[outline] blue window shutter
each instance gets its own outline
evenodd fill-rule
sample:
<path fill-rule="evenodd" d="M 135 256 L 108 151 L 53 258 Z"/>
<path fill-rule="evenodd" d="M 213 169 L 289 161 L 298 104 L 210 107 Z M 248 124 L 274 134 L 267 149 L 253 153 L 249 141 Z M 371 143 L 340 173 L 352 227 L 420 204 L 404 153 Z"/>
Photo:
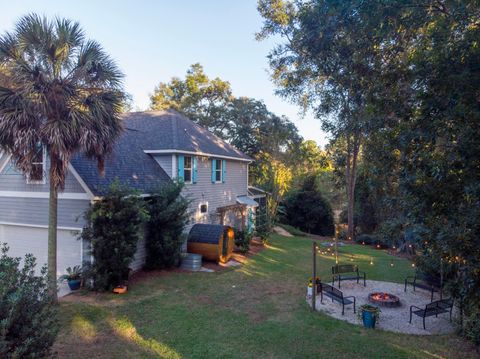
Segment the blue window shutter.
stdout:
<path fill-rule="evenodd" d="M 192 181 L 194 184 L 197 183 L 197 156 L 193 156 L 192 159 L 193 172 L 192 175 Z"/>
<path fill-rule="evenodd" d="M 213 159 L 211 161 L 211 171 L 212 169 L 211 177 L 212 183 L 215 183 L 216 181 L 216 161 L 217 160 Z"/>
<path fill-rule="evenodd" d="M 225 183 L 226 179 L 226 160 L 222 160 L 222 183 Z"/>
<path fill-rule="evenodd" d="M 181 179 L 183 182 L 184 178 L 184 156 L 182 155 L 178 155 L 178 178 L 179 182 Z"/>

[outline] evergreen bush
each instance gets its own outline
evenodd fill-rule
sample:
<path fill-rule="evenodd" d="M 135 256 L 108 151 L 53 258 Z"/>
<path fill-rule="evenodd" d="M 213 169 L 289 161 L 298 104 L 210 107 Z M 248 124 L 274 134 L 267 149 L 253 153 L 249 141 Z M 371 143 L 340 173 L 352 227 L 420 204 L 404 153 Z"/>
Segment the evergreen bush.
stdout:
<path fill-rule="evenodd" d="M 291 225 L 300 229 L 305 232 L 326 236 L 333 236 L 335 231 L 333 217 L 333 213 L 330 204 L 324 198 L 317 188 L 315 176 L 307 176 L 299 189 L 293 191 L 285 198 L 284 205 L 286 214 L 285 219 Z"/>
<path fill-rule="evenodd" d="M 264 243 L 267 241 L 272 229 L 272 224 L 268 215 L 268 212 L 266 206 L 261 206 L 257 208 L 256 215 L 256 220 L 255 231 L 257 236 L 261 238 L 261 239 Z"/>
<path fill-rule="evenodd" d="M 116 286 L 120 285 L 129 278 L 130 266 L 137 249 L 137 243 L 142 236 L 144 222 L 148 217 L 145 207 L 144 200 L 131 190 L 116 181 L 109 188 L 107 194 L 100 200 L 95 202 L 85 214 L 87 224 L 81 233 L 81 238 L 89 242 L 91 246 L 91 253 L 93 257 L 93 262 L 88 274 L 93 281 L 93 289 L 98 290 L 110 290 Z"/>
<path fill-rule="evenodd" d="M 238 229 L 234 229 L 235 237 L 234 236 L 235 244 L 238 247 L 242 253 L 247 253 L 249 250 L 252 237 L 252 234 L 247 232 L 248 231 L 243 231 Z"/>
<path fill-rule="evenodd" d="M 359 244 L 372 245 L 377 243 L 378 241 L 378 237 L 374 235 L 364 234 L 363 234 L 356 236 L 355 241 L 355 242 Z"/>
<path fill-rule="evenodd" d="M 183 184 L 174 183 L 173 184 L 162 186 L 151 196 L 148 203 L 149 219 L 146 226 L 146 250 L 147 254 L 145 268 L 149 270 L 166 268 L 178 265 L 180 260 L 181 250 L 182 245 L 185 240 L 183 233 L 185 227 L 188 222 L 188 207 L 190 202 L 181 195 Z"/>
<path fill-rule="evenodd" d="M 35 274 L 36 259 L 30 254 L 25 256 L 23 267 L 21 267 L 21 259 L 9 257 L 7 244 L 3 244 L 1 248 L 0 265 L 0 358 L 45 358 L 51 356 L 51 348 L 58 332 L 57 307 L 54 303 L 52 295 L 48 291 L 46 267 L 42 268 L 40 276 Z"/>

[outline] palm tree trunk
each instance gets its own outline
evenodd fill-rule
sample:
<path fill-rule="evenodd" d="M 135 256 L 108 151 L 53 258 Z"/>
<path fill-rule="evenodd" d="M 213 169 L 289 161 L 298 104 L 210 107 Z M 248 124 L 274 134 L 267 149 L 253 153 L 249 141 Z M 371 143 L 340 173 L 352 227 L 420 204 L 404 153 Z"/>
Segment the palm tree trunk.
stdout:
<path fill-rule="evenodd" d="M 55 302 L 57 301 L 57 232 L 57 223 L 58 201 L 58 189 L 50 177 L 49 209 L 49 217 L 48 240 L 48 274 L 49 288 L 52 296 Z"/>

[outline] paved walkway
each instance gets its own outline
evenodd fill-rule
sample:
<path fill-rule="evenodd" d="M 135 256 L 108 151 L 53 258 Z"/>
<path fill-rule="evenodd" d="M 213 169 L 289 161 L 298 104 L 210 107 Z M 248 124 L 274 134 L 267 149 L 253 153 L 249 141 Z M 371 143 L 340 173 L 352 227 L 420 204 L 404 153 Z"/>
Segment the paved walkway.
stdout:
<path fill-rule="evenodd" d="M 387 292 L 395 295 L 400 298 L 401 306 L 392 308 L 385 307 L 381 307 L 380 319 L 377 323 L 376 328 L 394 332 L 422 335 L 445 334 L 454 332 L 454 327 L 449 321 L 449 314 L 442 314 L 435 318 L 435 316 L 426 318 L 426 330 L 423 329 L 422 322 L 422 318 L 414 315 L 412 320 L 412 324 L 409 324 L 409 310 L 411 305 L 415 305 L 422 308 L 430 301 L 430 293 L 419 288 L 415 293 L 410 285 L 404 293 L 404 285 L 395 283 L 378 281 L 367 280 L 367 286 L 365 287 L 361 284 L 357 284 L 356 281 L 346 281 L 341 283 L 341 290 L 345 296 L 356 296 L 357 310 L 362 305 L 368 303 L 368 294 L 374 292 Z M 332 303 L 331 299 L 324 296 L 323 305 L 320 301 L 320 296 L 317 296 L 316 309 L 338 319 L 346 321 L 358 325 L 362 325 L 361 321 L 353 311 L 353 305 L 345 306 L 345 314 L 341 316 L 342 306 L 336 302 Z M 438 295 L 436 292 L 434 300 L 438 300 Z M 310 306 L 311 304 L 311 299 L 306 298 Z M 452 318 L 455 318 L 455 307 Z"/>
<path fill-rule="evenodd" d="M 281 227 L 279 226 L 275 226 L 274 228 L 273 226 L 273 231 L 278 234 L 287 237 L 292 237 L 294 236 L 287 231 Z"/>

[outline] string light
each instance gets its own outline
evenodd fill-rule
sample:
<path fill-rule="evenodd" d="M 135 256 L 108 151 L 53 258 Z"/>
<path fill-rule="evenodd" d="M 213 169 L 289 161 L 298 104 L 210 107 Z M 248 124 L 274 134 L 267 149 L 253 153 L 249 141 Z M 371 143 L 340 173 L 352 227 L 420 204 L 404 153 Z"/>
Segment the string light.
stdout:
<path fill-rule="evenodd" d="M 394 267 L 394 265 L 393 258 L 390 262 L 390 266 L 393 267 Z"/>
<path fill-rule="evenodd" d="M 415 263 L 411 263 L 413 264 L 410 266 L 415 267 Z"/>
<path fill-rule="evenodd" d="M 365 243 L 366 242 L 362 241 L 362 245 L 365 245 Z"/>
<path fill-rule="evenodd" d="M 370 264 L 371 265 L 375 264 L 373 262 L 373 257 L 371 257 Z"/>

